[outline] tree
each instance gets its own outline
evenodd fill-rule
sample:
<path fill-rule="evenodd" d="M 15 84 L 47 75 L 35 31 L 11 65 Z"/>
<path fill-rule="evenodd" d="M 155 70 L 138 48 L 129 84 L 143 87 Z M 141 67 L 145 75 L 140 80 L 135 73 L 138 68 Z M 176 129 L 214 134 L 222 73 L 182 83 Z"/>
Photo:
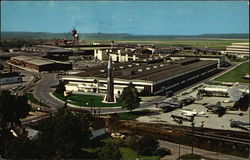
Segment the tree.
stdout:
<path fill-rule="evenodd" d="M 15 125 L 20 125 L 21 123 L 20 119 L 26 117 L 31 109 L 31 107 L 27 102 L 27 97 L 25 96 L 17 96 L 11 95 L 9 91 L 5 90 L 4 89 L 1 93 L 0 98 L 0 116 L 1 124 L 2 128 L 4 128 L 9 124 L 11 124 L 12 128 Z"/>
<path fill-rule="evenodd" d="M 56 156 L 61 159 L 64 158 L 81 158 L 81 152 L 82 154 L 81 148 L 87 146 L 89 143 L 90 132 L 89 129 L 89 125 L 87 117 L 81 114 L 75 114 L 71 113 L 68 109 L 60 109 L 55 119 L 54 143 L 56 148 Z"/>
<path fill-rule="evenodd" d="M 146 156 L 148 155 L 152 155 L 154 151 L 155 151 L 158 146 L 159 148 L 159 143 L 156 138 L 155 138 L 151 136 L 143 136 L 139 138 L 137 142 L 137 147 L 136 145 L 137 150 L 141 156 L 142 155 Z"/>
<path fill-rule="evenodd" d="M 75 159 L 88 158 L 86 153 L 81 149 L 84 147 L 88 147 L 90 143 L 89 136 L 90 138 L 89 123 L 89 117 L 86 115 L 78 113 L 72 113 L 69 109 L 65 108 L 60 108 L 58 112 L 55 117 L 51 118 L 52 119 L 45 120 L 41 123 L 39 129 L 42 133 L 42 134 L 36 143 L 42 153 L 41 158 L 44 159 L 50 159 L 53 157 L 59 159 Z"/>
<path fill-rule="evenodd" d="M 17 137 L 19 138 L 14 137 L 10 139 L 8 139 L 8 142 L 5 142 L 4 147 L 3 157 L 9 159 L 26 159 L 37 158 L 38 156 L 38 152 L 39 152 L 37 148 L 34 147 L 36 147 L 31 141 L 24 137 Z"/>
<path fill-rule="evenodd" d="M 65 84 L 61 81 L 59 81 L 59 83 L 56 87 L 55 93 L 58 93 L 63 94 L 66 89 L 65 88 Z"/>
<path fill-rule="evenodd" d="M 123 108 L 130 110 L 130 112 L 134 109 L 139 107 L 141 99 L 140 100 L 139 94 L 137 90 L 133 84 L 131 83 L 126 87 L 124 88 L 122 94 L 120 96 L 119 101 L 120 101 L 122 105 L 122 109 Z"/>
<path fill-rule="evenodd" d="M 116 142 L 112 141 L 107 142 L 102 148 L 101 151 L 98 156 L 100 160 L 120 160 L 122 157 L 121 151 L 119 150 L 119 146 Z"/>

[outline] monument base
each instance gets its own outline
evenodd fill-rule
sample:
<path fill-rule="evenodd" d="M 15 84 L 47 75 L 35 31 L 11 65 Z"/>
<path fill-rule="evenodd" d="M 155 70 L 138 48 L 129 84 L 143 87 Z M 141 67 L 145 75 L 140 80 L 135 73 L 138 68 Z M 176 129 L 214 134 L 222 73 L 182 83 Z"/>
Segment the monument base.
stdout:
<path fill-rule="evenodd" d="M 103 99 L 102 103 L 117 103 L 116 97 L 115 96 L 113 97 L 114 101 L 112 102 L 107 100 L 107 94 L 105 94 L 104 101 Z"/>

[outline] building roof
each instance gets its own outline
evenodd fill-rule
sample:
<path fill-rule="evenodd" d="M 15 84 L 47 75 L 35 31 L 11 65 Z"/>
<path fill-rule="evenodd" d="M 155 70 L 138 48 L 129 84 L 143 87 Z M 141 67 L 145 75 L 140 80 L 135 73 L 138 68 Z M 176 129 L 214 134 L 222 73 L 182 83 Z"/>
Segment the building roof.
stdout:
<path fill-rule="evenodd" d="M 33 56 L 17 56 L 13 57 L 13 59 L 20 60 L 20 61 L 24 61 L 33 59 Z"/>
<path fill-rule="evenodd" d="M 165 62 L 155 63 L 151 64 L 141 63 L 128 62 L 124 63 L 120 63 L 114 64 L 113 69 L 113 77 L 119 79 L 125 79 L 129 80 L 133 79 L 151 81 L 157 81 L 179 74 L 192 70 L 205 66 L 213 64 L 217 64 L 217 61 L 201 61 L 197 60 L 196 62 L 192 57 L 189 61 L 193 61 L 194 63 L 176 64 L 172 64 Z M 90 68 L 84 72 L 76 74 L 76 76 L 85 77 L 93 77 L 106 78 L 107 76 L 107 67 L 108 66 L 105 65 L 97 67 L 93 68 Z M 186 60 L 185 62 L 187 62 L 188 60 Z"/>
<path fill-rule="evenodd" d="M 71 50 L 67 50 L 62 48 L 56 48 L 58 49 L 54 49 L 50 51 L 48 52 L 50 53 L 72 53 L 72 51 Z"/>
<path fill-rule="evenodd" d="M 44 58 L 43 58 L 36 56 L 18 56 L 10 58 L 13 59 L 26 62 L 27 63 L 33 64 L 38 66 L 52 64 L 56 63 L 65 64 L 69 64 L 69 63 L 57 61 Z"/>
<path fill-rule="evenodd" d="M 38 66 L 52 64 L 56 62 L 49 61 L 44 59 L 40 59 L 36 58 L 38 59 L 33 59 L 25 61 L 28 63 L 33 64 Z"/>

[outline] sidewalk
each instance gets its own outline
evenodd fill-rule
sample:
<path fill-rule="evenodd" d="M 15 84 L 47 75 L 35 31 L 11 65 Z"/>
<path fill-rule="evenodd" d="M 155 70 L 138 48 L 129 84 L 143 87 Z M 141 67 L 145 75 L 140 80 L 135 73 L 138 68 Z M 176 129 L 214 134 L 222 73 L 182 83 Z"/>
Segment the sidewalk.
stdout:
<path fill-rule="evenodd" d="M 191 147 L 189 146 L 181 145 L 173 143 L 166 141 L 159 140 L 160 146 L 165 147 L 169 149 L 170 149 L 172 154 L 164 157 L 163 156 L 162 160 L 176 160 L 179 156 L 179 145 L 180 147 L 180 155 L 189 154 L 191 154 Z M 196 154 L 201 155 L 205 157 L 214 159 L 219 160 L 246 160 L 246 158 L 243 158 L 230 155 L 227 155 L 215 152 L 205 150 L 196 148 L 194 148 L 194 152 L 192 153 Z"/>

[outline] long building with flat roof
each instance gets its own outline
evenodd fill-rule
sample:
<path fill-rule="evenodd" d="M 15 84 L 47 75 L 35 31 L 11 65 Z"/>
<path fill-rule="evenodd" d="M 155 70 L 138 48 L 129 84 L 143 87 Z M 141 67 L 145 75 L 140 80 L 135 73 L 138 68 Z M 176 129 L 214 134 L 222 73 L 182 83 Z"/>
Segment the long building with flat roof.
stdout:
<path fill-rule="evenodd" d="M 148 63 L 139 63 L 135 62 L 115 63 L 113 66 L 114 88 L 114 92 L 116 96 L 120 94 L 124 88 L 131 82 L 135 85 L 139 92 L 142 92 L 149 95 L 154 93 L 155 95 L 169 91 L 174 91 L 178 90 L 214 74 L 217 70 L 217 61 L 204 60 L 200 60 L 197 58 L 185 58 L 187 59 L 177 60 L 173 62 L 161 62 L 152 64 Z M 97 67 L 87 68 L 80 73 L 72 75 L 67 75 L 61 78 L 66 85 L 65 86 L 67 91 L 75 91 L 97 93 L 106 93 L 107 89 L 107 69 L 106 65 L 102 65 Z"/>
<path fill-rule="evenodd" d="M 9 60 L 9 64 L 14 65 L 18 67 L 20 67 L 24 69 L 29 69 L 38 72 L 47 71 L 64 70 L 71 70 L 72 68 L 72 64 L 68 63 L 51 60 L 48 59 L 35 56 L 15 56 L 17 57 L 13 57 Z"/>

